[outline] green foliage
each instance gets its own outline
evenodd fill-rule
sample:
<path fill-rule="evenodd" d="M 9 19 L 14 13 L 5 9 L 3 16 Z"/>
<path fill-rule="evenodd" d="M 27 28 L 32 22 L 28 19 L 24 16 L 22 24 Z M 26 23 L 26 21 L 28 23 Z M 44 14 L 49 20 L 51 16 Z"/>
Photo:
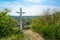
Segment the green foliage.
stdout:
<path fill-rule="evenodd" d="M 24 26 L 24 29 L 31 29 L 32 26 L 30 25 L 26 26 Z"/>
<path fill-rule="evenodd" d="M 22 31 L 18 30 L 20 31 L 16 30 L 11 34 L 13 35 L 9 36 L 8 36 L 4 38 L 1 38 L 0 40 L 23 40 L 24 36 Z"/>
<path fill-rule="evenodd" d="M 42 36 L 48 40 L 60 40 L 60 12 L 56 12 L 51 15 L 48 15 L 46 14 L 33 20 L 32 25 L 32 29 L 37 32 L 41 34 Z"/>
<path fill-rule="evenodd" d="M 17 22 L 18 21 L 16 21 L 8 15 L 6 14 L 11 11 L 7 9 L 3 9 L 5 10 L 1 10 L 0 13 L 0 39 L 3 38 L 8 37 L 15 36 L 15 39 L 17 37 L 21 38 L 23 36 L 23 32 L 21 31 L 17 28 L 16 29 Z M 11 39 L 13 40 L 13 38 Z"/>

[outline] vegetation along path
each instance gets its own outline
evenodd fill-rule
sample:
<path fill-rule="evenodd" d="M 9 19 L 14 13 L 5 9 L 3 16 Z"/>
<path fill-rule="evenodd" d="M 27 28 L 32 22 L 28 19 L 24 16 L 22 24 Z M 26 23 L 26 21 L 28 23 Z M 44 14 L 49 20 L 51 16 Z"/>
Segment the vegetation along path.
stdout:
<path fill-rule="evenodd" d="M 37 33 L 31 30 L 24 30 L 25 40 L 43 40 L 43 38 Z"/>

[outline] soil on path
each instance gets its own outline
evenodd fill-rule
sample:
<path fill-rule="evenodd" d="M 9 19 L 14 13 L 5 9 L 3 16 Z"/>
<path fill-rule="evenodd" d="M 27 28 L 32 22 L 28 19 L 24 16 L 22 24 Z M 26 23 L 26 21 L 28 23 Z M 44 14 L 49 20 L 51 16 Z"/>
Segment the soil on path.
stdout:
<path fill-rule="evenodd" d="M 42 36 L 35 32 L 31 30 L 24 30 L 24 36 L 25 36 L 24 40 L 44 40 Z"/>

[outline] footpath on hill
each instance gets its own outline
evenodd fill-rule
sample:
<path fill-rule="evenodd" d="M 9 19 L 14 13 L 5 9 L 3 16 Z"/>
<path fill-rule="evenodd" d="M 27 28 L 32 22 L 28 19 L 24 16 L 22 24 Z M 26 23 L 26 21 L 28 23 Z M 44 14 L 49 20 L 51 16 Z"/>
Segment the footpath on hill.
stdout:
<path fill-rule="evenodd" d="M 31 30 L 24 30 L 24 40 L 44 40 L 42 36 L 35 32 Z"/>

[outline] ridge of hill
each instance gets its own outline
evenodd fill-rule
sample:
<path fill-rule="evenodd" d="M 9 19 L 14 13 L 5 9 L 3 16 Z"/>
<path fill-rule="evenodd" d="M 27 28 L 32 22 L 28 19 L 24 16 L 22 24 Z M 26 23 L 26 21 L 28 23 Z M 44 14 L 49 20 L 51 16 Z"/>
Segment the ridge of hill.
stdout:
<path fill-rule="evenodd" d="M 22 19 L 33 18 L 39 17 L 37 16 L 22 16 Z M 14 18 L 19 18 L 21 16 L 10 16 Z"/>
<path fill-rule="evenodd" d="M 39 16 L 22 16 L 22 19 L 32 19 L 37 17 Z M 11 16 L 13 19 L 18 20 L 20 19 L 20 16 Z"/>

